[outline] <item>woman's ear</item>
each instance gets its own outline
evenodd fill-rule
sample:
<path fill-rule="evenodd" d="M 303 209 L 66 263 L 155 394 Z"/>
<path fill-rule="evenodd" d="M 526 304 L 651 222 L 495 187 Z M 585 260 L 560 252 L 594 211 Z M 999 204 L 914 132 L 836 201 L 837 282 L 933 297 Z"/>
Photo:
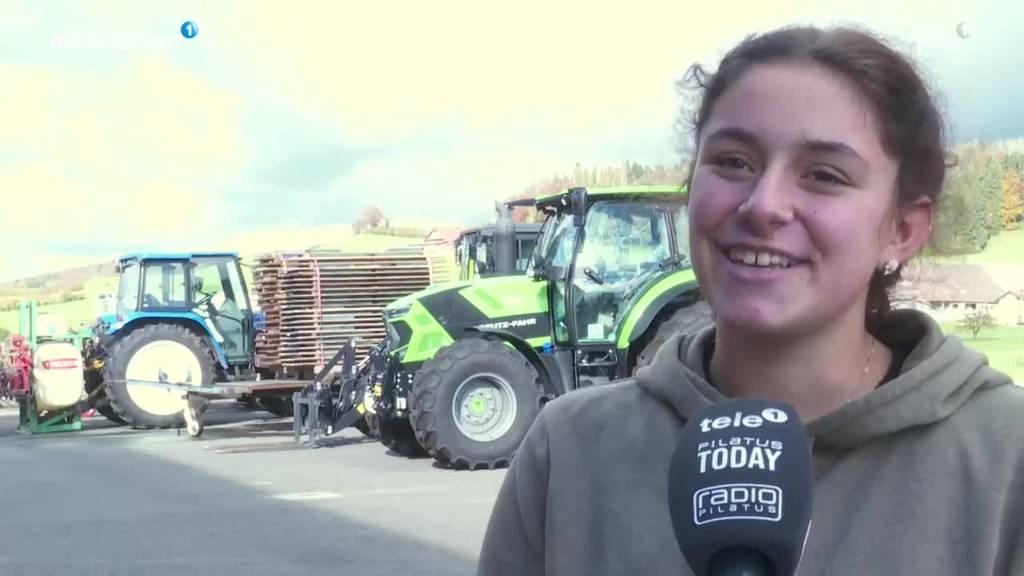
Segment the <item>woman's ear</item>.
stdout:
<path fill-rule="evenodd" d="M 902 263 L 906 262 L 920 251 L 928 240 L 932 231 L 934 211 L 934 204 L 930 198 L 923 196 L 908 205 L 897 208 L 897 214 L 893 224 L 893 229 L 888 243 L 883 250 L 881 262 L 895 259 Z"/>

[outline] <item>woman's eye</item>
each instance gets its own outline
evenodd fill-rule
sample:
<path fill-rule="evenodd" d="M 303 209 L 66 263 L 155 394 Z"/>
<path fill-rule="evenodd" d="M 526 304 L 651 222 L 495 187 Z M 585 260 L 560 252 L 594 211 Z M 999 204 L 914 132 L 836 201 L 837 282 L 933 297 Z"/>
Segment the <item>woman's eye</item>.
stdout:
<path fill-rule="evenodd" d="M 739 157 L 735 156 L 724 156 L 726 157 L 721 157 L 715 160 L 715 165 L 721 168 L 732 170 L 749 170 L 750 166 L 746 161 Z"/>
<path fill-rule="evenodd" d="M 828 184 L 846 185 L 848 183 L 846 179 L 833 171 L 825 169 L 815 169 L 810 173 L 810 177 L 817 182 Z"/>

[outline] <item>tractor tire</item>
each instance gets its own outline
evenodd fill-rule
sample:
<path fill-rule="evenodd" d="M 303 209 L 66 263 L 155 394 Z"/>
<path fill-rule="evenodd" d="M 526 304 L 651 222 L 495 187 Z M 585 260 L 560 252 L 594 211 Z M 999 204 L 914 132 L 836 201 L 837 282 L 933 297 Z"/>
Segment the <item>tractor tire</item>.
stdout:
<path fill-rule="evenodd" d="M 106 395 L 106 391 L 103 385 L 103 378 L 102 374 L 94 370 L 86 371 L 84 382 L 86 392 L 92 399 L 91 406 L 99 413 L 115 424 L 123 425 L 128 423 L 118 416 L 111 406 L 109 400 Z"/>
<path fill-rule="evenodd" d="M 661 322 L 650 339 L 645 345 L 638 356 L 634 371 L 639 368 L 648 364 L 652 361 L 659 348 L 671 337 L 681 333 L 690 334 L 714 323 L 714 313 L 705 301 L 698 301 L 690 305 L 679 308 Z"/>
<path fill-rule="evenodd" d="M 382 418 L 378 415 L 367 413 L 363 421 L 367 428 L 366 435 L 376 438 L 386 447 L 396 454 L 409 458 L 418 458 L 428 455 L 419 443 L 408 420 L 403 418 Z"/>
<path fill-rule="evenodd" d="M 411 421 L 418 441 L 439 463 L 458 469 L 495 469 L 509 464 L 528 430 L 540 411 L 540 399 L 543 393 L 538 372 L 523 355 L 503 342 L 491 339 L 470 338 L 457 341 L 441 350 L 421 368 L 414 381 L 411 402 Z"/>
<path fill-rule="evenodd" d="M 205 340 L 183 326 L 171 324 L 150 324 L 137 329 L 108 347 L 108 357 L 104 366 L 104 377 L 107 398 L 115 414 L 135 428 L 160 428 L 179 427 L 184 425 L 183 411 L 188 403 L 181 392 L 142 385 L 127 386 L 126 378 L 159 382 L 161 373 L 171 382 L 191 381 L 194 385 L 210 386 L 214 380 L 214 358 Z"/>

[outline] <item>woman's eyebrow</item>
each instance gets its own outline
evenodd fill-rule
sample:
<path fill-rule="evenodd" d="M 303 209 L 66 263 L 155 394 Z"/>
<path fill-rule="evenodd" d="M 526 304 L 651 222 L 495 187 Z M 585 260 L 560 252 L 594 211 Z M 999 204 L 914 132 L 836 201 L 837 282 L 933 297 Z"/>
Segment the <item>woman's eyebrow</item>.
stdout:
<path fill-rule="evenodd" d="M 806 152 L 841 155 L 867 167 L 868 161 L 851 146 L 843 142 L 818 139 L 811 139 L 800 143 L 800 149 Z M 708 135 L 706 142 L 710 143 L 725 140 L 738 142 L 755 148 L 761 142 L 754 132 L 735 126 L 726 126 L 716 130 Z"/>
<path fill-rule="evenodd" d="M 822 140 L 808 140 L 803 143 L 801 147 L 806 151 L 819 153 L 832 154 L 849 157 L 851 159 L 866 165 L 869 163 L 852 147 L 842 142 Z"/>
<path fill-rule="evenodd" d="M 707 142 L 710 143 L 719 140 L 732 140 L 752 146 L 758 145 L 758 139 L 754 133 L 742 128 L 733 126 L 727 126 L 718 129 L 708 135 Z"/>

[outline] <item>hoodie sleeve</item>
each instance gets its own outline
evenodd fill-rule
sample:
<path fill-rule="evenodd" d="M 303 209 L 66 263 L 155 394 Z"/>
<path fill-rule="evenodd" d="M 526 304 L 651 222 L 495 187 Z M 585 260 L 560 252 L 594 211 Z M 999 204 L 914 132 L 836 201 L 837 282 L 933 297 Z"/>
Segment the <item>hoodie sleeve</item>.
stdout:
<path fill-rule="evenodd" d="M 486 530 L 476 576 L 512 576 L 545 574 L 544 550 L 545 542 L 545 519 L 549 465 L 548 434 L 543 411 L 534 423 L 514 457 L 499 493 Z"/>

